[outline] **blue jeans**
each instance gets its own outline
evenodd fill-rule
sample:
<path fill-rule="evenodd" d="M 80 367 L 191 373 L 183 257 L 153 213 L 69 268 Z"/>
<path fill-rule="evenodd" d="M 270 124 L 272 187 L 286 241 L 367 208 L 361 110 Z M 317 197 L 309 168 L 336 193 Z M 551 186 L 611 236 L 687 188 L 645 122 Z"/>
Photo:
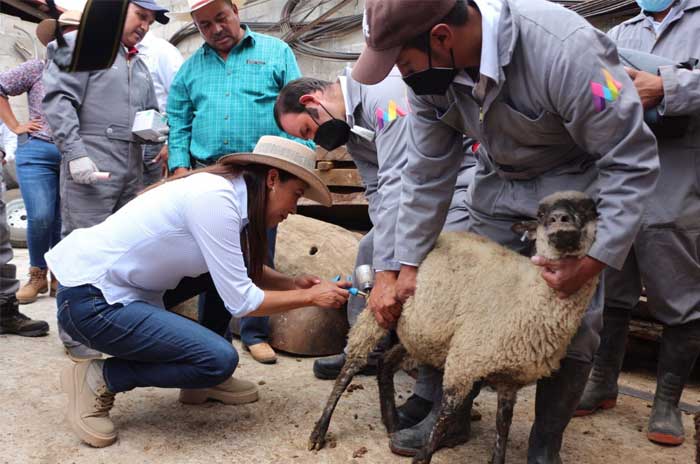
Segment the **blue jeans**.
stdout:
<path fill-rule="evenodd" d="M 77 287 L 59 287 L 57 295 L 58 317 L 60 323 L 72 338 L 92 348 L 113 356 L 104 362 L 104 378 L 109 390 L 115 393 L 128 391 L 134 388 L 152 386 L 164 388 L 207 388 L 220 384 L 232 375 L 238 363 L 238 355 L 235 349 L 225 338 L 206 327 L 179 315 L 144 302 L 134 302 L 125 306 L 120 304 L 111 305 L 105 301 L 101 291 L 90 284 Z M 166 292 L 164 299 L 165 308 L 169 308 L 194 296 L 214 285 L 208 273 L 197 278 L 184 278 L 176 289 Z"/>
<path fill-rule="evenodd" d="M 18 181 L 27 212 L 27 241 L 31 266 L 45 269 L 47 265 L 43 255 L 59 242 L 61 238 L 61 224 L 59 190 L 59 179 L 61 156 L 55 145 L 37 138 L 29 137 L 27 141 L 19 144 L 16 153 L 16 166 Z"/>
<path fill-rule="evenodd" d="M 227 311 L 223 302 L 215 289 L 211 291 L 203 293 L 199 298 L 199 323 L 213 327 L 228 327 L 232 315 Z M 269 317 L 244 317 L 240 319 L 240 334 L 241 340 L 245 345 L 249 346 L 268 341 L 269 333 Z M 274 259 L 277 228 L 268 230 L 268 266 L 274 267 Z M 226 336 L 228 340 L 232 339 L 231 331 L 227 331 Z"/>

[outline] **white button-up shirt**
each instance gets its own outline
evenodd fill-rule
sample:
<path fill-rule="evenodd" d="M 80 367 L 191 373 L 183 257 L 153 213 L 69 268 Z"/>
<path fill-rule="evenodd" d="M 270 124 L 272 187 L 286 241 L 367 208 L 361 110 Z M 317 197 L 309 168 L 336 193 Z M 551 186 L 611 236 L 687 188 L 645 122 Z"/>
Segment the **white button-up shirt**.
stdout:
<path fill-rule="evenodd" d="M 238 318 L 258 309 L 264 298 L 264 292 L 254 284 L 248 276 L 240 241 L 240 234 L 247 223 L 247 189 L 244 180 L 239 177 L 231 180 L 209 173 L 199 173 L 180 180 L 168 182 L 137 197 L 102 223 L 89 228 L 76 230 L 45 255 L 49 266 L 63 286 L 70 287 L 90 284 L 100 289 L 108 303 L 126 305 L 135 301 L 143 301 L 162 308 L 165 290 L 174 289 L 183 277 L 194 277 L 210 272 L 217 290 L 229 311 Z"/>
<path fill-rule="evenodd" d="M 162 113 L 166 112 L 167 100 L 170 87 L 173 80 L 184 60 L 179 50 L 169 42 L 154 35 L 153 32 L 148 32 L 144 38 L 136 47 L 139 52 L 138 57 L 144 61 L 150 72 L 153 81 L 160 112 Z"/>

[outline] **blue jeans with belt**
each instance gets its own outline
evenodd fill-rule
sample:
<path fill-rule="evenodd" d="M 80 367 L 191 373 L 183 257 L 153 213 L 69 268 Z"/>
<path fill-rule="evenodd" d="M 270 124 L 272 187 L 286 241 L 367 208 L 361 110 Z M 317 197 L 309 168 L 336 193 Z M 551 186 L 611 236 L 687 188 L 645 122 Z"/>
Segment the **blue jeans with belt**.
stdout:
<path fill-rule="evenodd" d="M 16 153 L 16 166 L 18 181 L 27 212 L 27 242 L 31 266 L 45 269 L 47 265 L 43 255 L 59 242 L 61 238 L 61 223 L 59 189 L 59 180 L 61 156 L 55 144 L 30 136 L 26 142 L 19 144 Z"/>
<path fill-rule="evenodd" d="M 59 287 L 57 295 L 58 317 L 60 323 L 72 338 L 92 348 L 113 356 L 105 361 L 103 372 L 107 386 L 114 393 L 128 391 L 134 388 L 152 386 L 164 388 L 207 388 L 220 384 L 232 375 L 238 363 L 238 355 L 234 347 L 222 335 L 220 328 L 218 333 L 198 323 L 154 305 L 139 301 L 125 305 L 108 303 L 99 289 L 90 284 L 77 287 Z M 214 286 L 209 273 L 196 278 L 185 278 L 176 289 L 166 292 L 163 306 L 170 308 Z"/>

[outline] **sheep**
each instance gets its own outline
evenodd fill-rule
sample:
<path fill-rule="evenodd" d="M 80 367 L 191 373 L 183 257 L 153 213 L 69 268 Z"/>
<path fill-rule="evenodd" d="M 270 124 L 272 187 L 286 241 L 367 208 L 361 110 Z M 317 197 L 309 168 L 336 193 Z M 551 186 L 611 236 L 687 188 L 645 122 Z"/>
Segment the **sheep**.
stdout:
<path fill-rule="evenodd" d="M 394 393 L 393 375 L 406 355 L 418 361 L 443 370 L 443 397 L 439 416 L 428 443 L 414 459 L 413 463 L 428 463 L 458 410 L 472 398 L 467 398 L 475 382 L 484 380 L 496 389 L 498 398 L 496 439 L 492 459 L 493 464 L 505 463 L 505 452 L 517 391 L 524 386 L 550 374 L 558 368 L 592 298 L 599 280 L 593 278 L 569 298 L 563 299 L 544 282 L 538 268 L 527 258 L 483 237 L 467 232 L 443 233 L 418 270 L 416 294 L 407 300 L 396 328 L 399 342 L 384 355 L 378 376 L 382 420 L 389 434 L 396 431 L 397 420 Z M 540 202 L 536 221 L 514 224 L 513 231 L 535 240 L 537 254 L 551 260 L 585 256 L 595 238 L 597 214 L 595 201 L 581 192 L 560 192 L 548 196 Z M 366 365 L 368 354 L 388 332 L 377 324 L 372 313 L 364 310 L 349 335 L 347 360 L 334 386 L 326 406 L 309 439 L 309 450 L 322 449 L 334 407 L 355 374 Z"/>

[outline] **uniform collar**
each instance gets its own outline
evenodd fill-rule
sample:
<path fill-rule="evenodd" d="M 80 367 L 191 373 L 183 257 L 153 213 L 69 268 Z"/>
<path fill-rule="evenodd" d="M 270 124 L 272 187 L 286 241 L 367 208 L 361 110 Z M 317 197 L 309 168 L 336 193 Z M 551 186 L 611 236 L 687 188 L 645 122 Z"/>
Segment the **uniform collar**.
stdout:
<path fill-rule="evenodd" d="M 351 78 L 351 67 L 346 67 L 343 74 L 338 77 L 344 101 L 346 113 L 346 122 L 352 127 L 354 124 L 354 113 L 361 103 L 361 93 L 360 84 Z"/>
<path fill-rule="evenodd" d="M 668 24 L 680 18 L 686 12 L 695 9 L 700 8 L 700 0 L 681 0 L 674 5 L 672 10 L 669 14 Z M 639 14 L 623 22 L 622 25 L 632 24 L 647 20 L 646 26 L 651 29 L 653 29 L 651 17 L 642 11 Z"/>
<path fill-rule="evenodd" d="M 499 25 L 503 4 L 501 0 L 474 0 L 475 3 L 479 10 L 482 17 L 482 46 L 480 64 L 479 70 L 480 74 L 489 78 L 495 82 L 499 81 L 501 74 L 499 54 Z M 475 85 L 474 81 L 466 72 L 461 71 L 455 79 L 455 83 L 471 86 Z"/>

